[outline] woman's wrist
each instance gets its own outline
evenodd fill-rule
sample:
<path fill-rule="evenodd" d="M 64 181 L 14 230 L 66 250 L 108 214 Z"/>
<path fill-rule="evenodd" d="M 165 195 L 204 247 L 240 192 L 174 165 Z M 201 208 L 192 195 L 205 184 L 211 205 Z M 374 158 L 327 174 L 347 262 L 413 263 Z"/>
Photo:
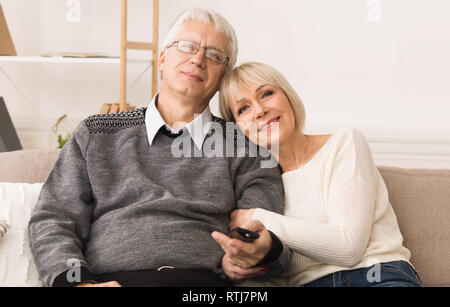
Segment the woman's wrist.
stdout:
<path fill-rule="evenodd" d="M 253 213 L 250 219 L 253 220 L 259 220 L 264 223 L 263 219 L 264 221 L 265 212 L 269 212 L 264 209 L 258 208 L 256 208 Z"/>

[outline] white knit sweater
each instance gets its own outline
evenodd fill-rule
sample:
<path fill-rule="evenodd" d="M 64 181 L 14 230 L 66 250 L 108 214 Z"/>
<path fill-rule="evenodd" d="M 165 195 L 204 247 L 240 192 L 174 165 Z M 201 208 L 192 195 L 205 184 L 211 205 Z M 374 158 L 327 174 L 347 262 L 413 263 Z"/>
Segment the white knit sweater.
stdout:
<path fill-rule="evenodd" d="M 369 146 L 363 134 L 353 129 L 344 128 L 332 135 L 325 144 L 307 164 L 295 170 L 283 174 L 283 180 L 286 196 L 285 216 L 260 209 L 255 210 L 253 219 L 262 221 L 267 229 L 271 230 L 294 251 L 291 263 L 282 275 L 268 283 L 256 284 L 262 286 L 299 286 L 334 272 L 370 266 L 376 263 L 399 260 L 410 261 L 410 251 L 402 245 L 403 238 L 400 232 L 396 217 L 388 198 L 387 188 L 373 160 Z"/>

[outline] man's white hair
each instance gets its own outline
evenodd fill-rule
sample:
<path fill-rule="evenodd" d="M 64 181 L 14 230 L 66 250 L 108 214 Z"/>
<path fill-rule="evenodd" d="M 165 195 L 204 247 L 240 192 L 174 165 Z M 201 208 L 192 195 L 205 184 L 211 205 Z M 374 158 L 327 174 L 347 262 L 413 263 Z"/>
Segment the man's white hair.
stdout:
<path fill-rule="evenodd" d="M 168 47 L 174 41 L 176 36 L 186 23 L 193 20 L 200 20 L 208 23 L 213 22 L 217 31 L 217 32 L 223 34 L 229 41 L 228 49 L 231 54 L 228 54 L 230 60 L 227 68 L 227 72 L 231 70 L 235 65 L 237 60 L 238 46 L 237 38 L 234 30 L 230 23 L 226 19 L 216 12 L 210 9 L 194 8 L 183 12 L 178 16 L 170 27 L 166 36 L 161 45 L 161 51 Z"/>

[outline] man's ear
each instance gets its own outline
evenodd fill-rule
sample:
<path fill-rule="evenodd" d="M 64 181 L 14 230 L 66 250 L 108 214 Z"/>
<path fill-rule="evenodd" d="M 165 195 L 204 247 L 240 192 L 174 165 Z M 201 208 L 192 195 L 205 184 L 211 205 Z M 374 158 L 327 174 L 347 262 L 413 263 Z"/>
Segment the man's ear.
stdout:
<path fill-rule="evenodd" d="M 158 68 L 159 72 L 163 72 L 165 62 L 165 58 L 166 54 L 165 53 L 166 49 L 165 49 L 161 51 L 159 56 L 158 63 Z"/>

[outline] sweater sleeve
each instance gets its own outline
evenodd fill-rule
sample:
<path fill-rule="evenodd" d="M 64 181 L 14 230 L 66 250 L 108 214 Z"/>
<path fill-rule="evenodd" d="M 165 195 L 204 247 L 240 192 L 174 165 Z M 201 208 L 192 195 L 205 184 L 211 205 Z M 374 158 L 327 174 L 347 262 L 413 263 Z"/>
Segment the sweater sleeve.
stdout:
<path fill-rule="evenodd" d="M 235 196 L 237 203 L 237 208 L 241 209 L 260 208 L 282 214 L 284 211 L 284 190 L 280 172 L 277 166 L 268 167 L 264 164 L 264 160 L 260 157 L 247 157 L 242 160 L 236 173 L 235 186 Z"/>
<path fill-rule="evenodd" d="M 336 156 L 330 178 L 330 183 L 328 191 L 324 191 L 327 197 L 325 200 L 328 219 L 327 223 L 319 223 L 293 217 L 288 217 L 259 209 L 256 210 L 253 219 L 261 220 L 268 229 L 272 231 L 293 250 L 318 261 L 347 267 L 351 267 L 357 264 L 364 253 L 369 240 L 376 202 L 376 176 L 374 170 L 375 166 L 367 143 L 362 134 L 353 130 L 349 138 L 341 144 Z M 319 204 L 307 204 L 313 206 Z"/>
<path fill-rule="evenodd" d="M 89 236 L 90 229 L 93 197 L 88 175 L 86 161 L 86 153 L 90 136 L 89 131 L 84 121 L 79 124 L 63 148 L 52 170 L 44 183 L 36 205 L 32 213 L 28 227 L 30 246 L 41 278 L 45 286 L 51 286 L 56 278 L 64 272 L 72 270 L 76 272 L 83 268 L 84 276 L 90 275 L 87 263 L 83 255 L 83 248 Z M 77 282 L 75 273 L 72 282 Z M 76 266 L 82 267 L 77 269 Z"/>
<path fill-rule="evenodd" d="M 270 213 L 276 213 L 283 214 L 284 210 L 284 188 L 282 182 L 280 171 L 277 165 L 270 165 L 267 160 L 263 160 L 260 156 L 255 158 L 244 158 L 237 171 L 235 187 L 235 191 L 237 202 L 237 208 L 241 209 L 258 208 L 266 209 Z M 274 242 L 274 246 L 266 258 L 262 260 L 265 266 L 269 267 L 269 272 L 255 279 L 260 281 L 267 280 L 280 274 L 285 267 L 289 264 L 292 256 L 292 251 L 271 232 L 272 239 Z"/>

